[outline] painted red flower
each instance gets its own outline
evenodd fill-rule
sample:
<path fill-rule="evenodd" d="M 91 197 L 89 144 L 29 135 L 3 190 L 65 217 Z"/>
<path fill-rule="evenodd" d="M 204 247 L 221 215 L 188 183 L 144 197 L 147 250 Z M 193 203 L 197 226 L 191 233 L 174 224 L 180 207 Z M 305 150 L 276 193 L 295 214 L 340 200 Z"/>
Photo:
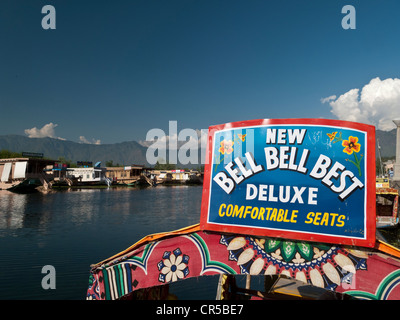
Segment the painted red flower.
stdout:
<path fill-rule="evenodd" d="M 351 136 L 350 135 L 349 140 L 343 140 L 342 145 L 342 146 L 346 148 L 342 151 L 350 155 L 354 152 L 353 151 L 358 153 L 360 150 L 361 146 L 358 142 L 358 137 L 354 137 Z"/>

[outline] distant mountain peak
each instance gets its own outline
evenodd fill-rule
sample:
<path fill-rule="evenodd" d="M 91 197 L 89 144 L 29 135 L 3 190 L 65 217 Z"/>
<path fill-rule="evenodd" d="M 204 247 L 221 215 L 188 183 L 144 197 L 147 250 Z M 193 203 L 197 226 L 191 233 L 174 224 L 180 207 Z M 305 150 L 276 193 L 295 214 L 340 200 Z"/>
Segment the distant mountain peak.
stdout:
<path fill-rule="evenodd" d="M 57 160 L 61 157 L 72 162 L 81 161 L 91 161 L 94 163 L 101 161 L 104 166 L 107 161 L 111 161 L 115 164 L 124 165 L 136 164 L 149 166 L 146 160 L 146 155 L 147 147 L 141 143 L 134 141 L 127 141 L 111 144 L 91 144 L 66 140 L 62 140 L 55 138 L 30 138 L 26 136 L 18 135 L 2 135 L 0 138 L 0 149 L 6 149 L 13 152 L 26 152 L 43 153 L 45 157 Z M 380 153 L 382 157 L 395 157 L 396 145 L 396 129 L 389 131 L 376 130 L 376 140 L 379 141 L 380 149 Z M 376 155 L 378 158 L 378 143 L 376 143 Z"/>

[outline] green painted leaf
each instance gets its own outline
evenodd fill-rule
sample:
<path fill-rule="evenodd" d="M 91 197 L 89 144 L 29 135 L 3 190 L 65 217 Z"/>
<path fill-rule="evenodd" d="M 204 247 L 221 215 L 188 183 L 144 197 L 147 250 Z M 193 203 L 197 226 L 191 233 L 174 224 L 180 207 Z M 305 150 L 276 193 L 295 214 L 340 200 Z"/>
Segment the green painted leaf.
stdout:
<path fill-rule="evenodd" d="M 311 261 L 313 256 L 313 252 L 312 247 L 310 244 L 303 242 L 298 242 L 297 245 L 298 250 L 302 257 L 306 259 L 307 261 Z"/>
<path fill-rule="evenodd" d="M 281 241 L 276 239 L 269 239 L 266 241 L 265 250 L 265 251 L 269 253 L 274 251 L 278 249 L 280 247 L 281 243 Z"/>
<path fill-rule="evenodd" d="M 325 244 L 320 243 L 312 245 L 314 246 L 321 250 L 327 251 L 332 247 L 330 246 Z"/>
<path fill-rule="evenodd" d="M 282 244 L 281 254 L 285 261 L 288 262 L 292 260 L 296 252 L 296 246 L 294 242 L 288 241 L 284 241 Z"/>

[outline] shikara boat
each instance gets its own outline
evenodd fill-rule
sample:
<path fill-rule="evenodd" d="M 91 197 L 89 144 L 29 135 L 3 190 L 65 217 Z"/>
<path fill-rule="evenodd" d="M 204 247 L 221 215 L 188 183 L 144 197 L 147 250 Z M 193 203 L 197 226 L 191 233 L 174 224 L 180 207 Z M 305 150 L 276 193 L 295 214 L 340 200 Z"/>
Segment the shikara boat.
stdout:
<path fill-rule="evenodd" d="M 92 266 L 87 294 L 87 299 L 102 300 L 129 299 L 169 299 L 169 285 L 189 278 L 222 275 L 219 280 L 219 287 L 215 295 L 217 299 L 369 299 L 400 299 L 400 250 L 386 243 L 377 240 L 375 248 L 368 248 L 270 238 L 201 231 L 198 224 L 179 230 L 147 236 L 120 253 Z M 260 290 L 255 290 L 250 287 L 238 288 L 234 279 L 239 275 L 250 275 L 264 278 L 264 287 Z"/>
<path fill-rule="evenodd" d="M 400 250 L 378 239 L 376 229 L 376 213 L 375 154 L 375 128 L 369 125 L 324 119 L 260 119 L 212 126 L 209 130 L 200 224 L 171 232 L 149 235 L 122 252 L 92 266 L 86 299 L 106 300 L 123 299 L 167 299 L 172 297 L 168 289 L 175 284 L 193 278 L 219 276 L 218 287 L 215 298 L 223 299 L 400 299 Z M 252 287 L 253 277 L 261 278 L 262 286 Z M 245 155 L 234 156 L 234 151 L 247 147 Z M 390 190 L 385 190 L 377 196 L 392 195 Z M 237 280 L 240 275 L 246 279 L 244 286 Z M 398 196 L 393 203 L 397 211 Z M 248 151 L 247 141 L 254 151 Z M 394 217 L 391 209 L 387 217 Z M 391 205 L 387 202 L 377 202 L 383 205 Z M 195 284 L 190 291 L 197 290 Z"/>

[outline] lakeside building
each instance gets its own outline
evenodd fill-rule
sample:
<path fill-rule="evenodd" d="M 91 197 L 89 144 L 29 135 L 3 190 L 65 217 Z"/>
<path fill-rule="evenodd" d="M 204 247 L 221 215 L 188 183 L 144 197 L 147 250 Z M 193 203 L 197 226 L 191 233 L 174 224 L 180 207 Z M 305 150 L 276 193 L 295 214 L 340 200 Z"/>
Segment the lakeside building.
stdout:
<path fill-rule="evenodd" d="M 50 168 L 58 161 L 32 157 L 22 157 L 18 158 L 0 159 L 0 189 L 8 189 L 28 180 L 28 183 L 36 184 L 37 186 L 41 185 L 45 188 L 49 188 L 49 182 L 54 179 L 52 173 L 46 169 Z"/>
<path fill-rule="evenodd" d="M 203 182 L 201 173 L 195 170 L 186 171 L 182 169 L 177 169 L 175 170 L 152 170 L 151 173 L 155 179 L 156 179 L 157 183 L 172 184 L 176 183 L 177 184 L 192 183 L 199 184 Z"/>

